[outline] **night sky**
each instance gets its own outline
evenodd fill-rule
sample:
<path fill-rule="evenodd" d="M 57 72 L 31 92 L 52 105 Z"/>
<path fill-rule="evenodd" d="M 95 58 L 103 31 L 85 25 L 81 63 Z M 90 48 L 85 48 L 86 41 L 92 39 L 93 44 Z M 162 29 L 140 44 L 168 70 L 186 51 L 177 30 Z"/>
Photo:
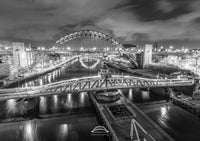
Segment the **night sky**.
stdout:
<path fill-rule="evenodd" d="M 139 44 L 152 42 L 150 43 L 158 42 L 158 45 L 165 45 L 163 46 L 173 45 L 176 47 L 181 47 L 183 46 L 193 48 L 200 47 L 200 0 L 0 0 L 0 40 L 21 41 L 29 42 L 33 44 L 48 43 L 53 43 L 60 37 L 73 31 L 87 29 L 94 29 L 109 34 L 123 43 L 132 43 Z"/>

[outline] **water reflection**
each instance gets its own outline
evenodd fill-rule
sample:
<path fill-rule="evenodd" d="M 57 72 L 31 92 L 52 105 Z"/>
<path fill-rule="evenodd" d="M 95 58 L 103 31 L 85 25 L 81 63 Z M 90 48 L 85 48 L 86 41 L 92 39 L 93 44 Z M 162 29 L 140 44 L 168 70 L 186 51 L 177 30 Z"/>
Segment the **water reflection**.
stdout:
<path fill-rule="evenodd" d="M 69 134 L 69 131 L 71 127 L 71 125 L 67 124 L 61 124 L 59 129 L 59 133 L 57 134 L 59 134 L 58 138 L 59 136 L 59 141 L 65 141 L 67 138 Z"/>
<path fill-rule="evenodd" d="M 160 108 L 161 112 L 161 117 L 166 117 L 167 110 L 166 107 L 162 107 Z"/>
<path fill-rule="evenodd" d="M 24 123 L 23 128 L 23 141 L 39 141 L 38 137 L 37 128 L 37 123 L 36 125 L 35 121 L 28 121 Z"/>
<path fill-rule="evenodd" d="M 164 105 L 160 107 L 160 114 L 158 114 L 159 118 L 158 116 L 159 122 L 163 125 L 161 126 L 167 127 L 168 125 L 167 126 L 167 121 L 169 117 L 168 114 L 169 114 L 169 110 L 167 105 Z"/>
<path fill-rule="evenodd" d="M 91 58 L 89 59 L 81 58 L 80 57 L 79 62 L 82 64 L 80 65 L 86 69 L 95 69 L 99 63 L 100 61 L 100 59 Z M 94 61 L 96 62 L 92 65 L 88 65 L 90 64 L 87 65 L 86 63 L 93 62 Z"/>

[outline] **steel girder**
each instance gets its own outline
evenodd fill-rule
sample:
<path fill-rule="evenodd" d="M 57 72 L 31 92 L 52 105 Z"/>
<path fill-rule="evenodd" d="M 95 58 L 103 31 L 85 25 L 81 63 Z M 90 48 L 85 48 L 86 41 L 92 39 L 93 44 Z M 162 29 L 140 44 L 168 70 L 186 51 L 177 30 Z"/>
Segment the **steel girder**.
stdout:
<path fill-rule="evenodd" d="M 85 37 L 95 38 L 106 41 L 106 42 L 110 42 L 113 45 L 118 47 L 122 50 L 124 50 L 124 48 L 118 41 L 114 39 L 110 36 L 105 34 L 104 33 L 91 30 L 82 30 L 80 31 L 74 32 L 65 36 L 60 38 L 60 39 L 55 42 L 58 44 L 64 44 L 64 43 L 69 41 L 72 40 L 79 38 L 87 38 Z"/>
<path fill-rule="evenodd" d="M 159 87 L 182 86 L 193 85 L 193 81 L 192 80 L 188 80 L 183 82 L 182 80 L 167 80 L 147 79 L 139 79 L 135 77 L 114 77 L 107 79 L 106 80 L 100 77 L 96 77 L 94 78 L 79 80 L 71 81 L 57 84 L 53 86 L 48 85 L 50 86 L 43 92 L 46 93 L 56 93 L 71 92 L 90 91 L 101 90 L 112 89 L 131 88 L 137 87 L 142 88 Z"/>
<path fill-rule="evenodd" d="M 112 78 L 104 79 L 99 76 L 88 77 L 61 81 L 39 86 L 29 88 L 25 88 L 1 89 L 0 92 L 0 100 L 3 100 L 15 98 L 26 98 L 31 97 L 46 96 L 58 94 L 63 94 L 68 93 L 86 91 L 84 92 L 91 91 L 106 90 L 111 89 L 115 89 L 132 88 L 137 87 L 141 88 L 160 87 L 165 87 L 186 86 L 191 86 L 195 83 L 193 79 L 186 79 L 182 80 L 176 79 L 167 80 L 157 79 L 150 79 L 137 77 L 129 76 L 123 76 L 118 75 L 114 76 L 110 77 Z"/>

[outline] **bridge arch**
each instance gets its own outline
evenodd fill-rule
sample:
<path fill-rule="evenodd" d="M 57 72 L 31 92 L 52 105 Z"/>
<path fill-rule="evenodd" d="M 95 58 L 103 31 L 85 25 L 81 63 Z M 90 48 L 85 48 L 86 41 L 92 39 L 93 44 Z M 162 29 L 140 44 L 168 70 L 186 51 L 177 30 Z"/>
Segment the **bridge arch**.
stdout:
<path fill-rule="evenodd" d="M 89 38 L 87 37 L 91 38 L 103 40 L 106 42 L 110 42 L 112 45 L 117 47 L 117 50 L 123 50 L 125 49 L 121 43 L 120 43 L 115 39 L 108 35 L 104 33 L 92 30 L 82 30 L 78 31 L 68 34 L 56 41 L 56 44 L 61 45 L 69 41 L 74 40 L 80 38 Z"/>
<path fill-rule="evenodd" d="M 95 61 L 95 63 L 91 65 L 87 65 L 84 61 L 84 59 L 87 59 L 87 63 L 88 61 L 89 56 L 88 58 L 84 58 L 80 57 L 79 60 L 79 62 L 82 64 L 80 65 L 86 69 L 95 69 L 98 64 L 100 63 L 100 59 L 98 58 L 93 58 L 91 59 Z"/>

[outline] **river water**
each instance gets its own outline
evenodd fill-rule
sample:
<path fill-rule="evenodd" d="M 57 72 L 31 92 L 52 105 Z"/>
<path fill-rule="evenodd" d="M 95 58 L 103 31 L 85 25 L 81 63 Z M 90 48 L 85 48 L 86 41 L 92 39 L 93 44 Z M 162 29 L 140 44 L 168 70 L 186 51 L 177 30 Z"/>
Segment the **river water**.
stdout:
<path fill-rule="evenodd" d="M 27 114 L 23 107 L 23 101 L 12 99 L 0 102 L 0 122 L 11 121 L 18 119 L 26 119 L 25 121 L 4 123 L 0 123 L 0 140 L 5 141 L 58 141 L 64 140 L 73 141 L 85 140 L 89 141 L 108 140 L 108 137 L 90 135 L 90 131 L 96 126 L 100 124 L 86 92 L 82 92 L 80 93 L 69 93 L 65 95 L 55 95 L 47 97 L 40 97 L 38 106 L 35 111 Z M 125 90 L 121 90 L 123 94 L 129 98 L 133 103 L 138 104 L 140 109 L 146 113 L 149 117 L 166 131 L 170 135 L 179 141 L 191 140 L 192 141 L 199 141 L 200 137 L 198 133 L 200 128 L 200 123 L 198 119 L 191 114 L 178 107 L 168 103 L 158 104 L 144 104 L 156 101 L 167 100 L 166 96 L 152 94 L 140 89 L 129 89 Z M 96 75 L 100 67 L 100 63 L 95 60 L 75 60 L 72 62 L 65 65 L 61 68 L 52 72 L 36 78 L 32 80 L 28 80 L 23 83 L 19 83 L 12 86 L 17 87 L 37 86 L 61 80 L 86 76 Z M 115 74 L 123 74 L 125 73 L 112 69 L 110 70 Z"/>

